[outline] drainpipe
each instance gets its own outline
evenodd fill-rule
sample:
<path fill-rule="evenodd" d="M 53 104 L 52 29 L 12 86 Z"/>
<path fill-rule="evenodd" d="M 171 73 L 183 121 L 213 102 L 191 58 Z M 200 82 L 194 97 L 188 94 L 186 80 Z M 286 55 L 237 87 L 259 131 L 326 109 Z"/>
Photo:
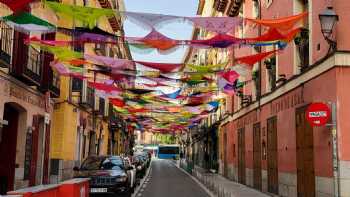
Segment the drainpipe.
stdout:
<path fill-rule="evenodd" d="M 332 158 L 333 163 L 333 167 L 334 185 L 334 196 L 338 197 L 342 196 L 340 194 L 340 175 L 339 162 L 338 143 L 337 124 L 337 117 L 336 112 L 337 114 L 337 108 L 336 103 L 332 102 L 331 101 L 332 120 L 332 122 L 330 126 L 332 127 L 332 134 L 331 132 L 332 138 L 332 143 L 333 149 L 332 153 L 333 159 Z"/>

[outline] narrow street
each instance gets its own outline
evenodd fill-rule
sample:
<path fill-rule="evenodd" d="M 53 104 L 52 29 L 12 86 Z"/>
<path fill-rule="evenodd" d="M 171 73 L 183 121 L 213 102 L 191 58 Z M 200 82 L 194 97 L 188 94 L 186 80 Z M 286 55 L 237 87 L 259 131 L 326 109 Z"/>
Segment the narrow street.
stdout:
<path fill-rule="evenodd" d="M 148 183 L 147 180 L 139 191 L 135 196 L 138 197 L 180 197 L 178 196 L 185 197 L 209 197 L 209 195 L 190 177 L 176 167 L 172 161 L 166 160 L 159 160 L 155 159 L 152 163 L 151 171 L 149 177 Z"/>

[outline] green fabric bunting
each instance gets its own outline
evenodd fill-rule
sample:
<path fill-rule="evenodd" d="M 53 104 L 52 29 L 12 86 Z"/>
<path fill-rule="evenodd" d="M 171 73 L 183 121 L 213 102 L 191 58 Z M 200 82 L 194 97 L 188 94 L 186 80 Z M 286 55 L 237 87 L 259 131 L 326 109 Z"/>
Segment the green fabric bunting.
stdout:
<path fill-rule="evenodd" d="M 46 1 L 45 4 L 49 7 L 57 14 L 62 17 L 67 17 L 71 19 L 72 20 L 74 19 L 82 22 L 84 26 L 88 26 L 91 29 L 95 27 L 97 23 L 97 21 L 100 17 L 105 16 L 109 17 L 114 15 L 115 11 L 111 9 L 97 8 L 78 6 L 59 3 Z"/>
<path fill-rule="evenodd" d="M 18 31 L 29 34 L 31 32 L 42 33 L 46 33 L 55 32 L 56 30 L 55 26 L 50 23 L 39 18 L 29 13 L 25 12 L 22 12 L 18 14 L 13 14 L 8 16 L 2 17 L 0 19 L 13 28 L 17 31 Z"/>
<path fill-rule="evenodd" d="M 69 61 L 75 59 L 79 59 L 83 58 L 83 53 L 77 52 L 74 51 L 67 47 L 54 46 L 39 44 L 31 44 L 35 47 L 40 47 L 41 50 L 54 54 L 57 59 L 61 61 Z"/>

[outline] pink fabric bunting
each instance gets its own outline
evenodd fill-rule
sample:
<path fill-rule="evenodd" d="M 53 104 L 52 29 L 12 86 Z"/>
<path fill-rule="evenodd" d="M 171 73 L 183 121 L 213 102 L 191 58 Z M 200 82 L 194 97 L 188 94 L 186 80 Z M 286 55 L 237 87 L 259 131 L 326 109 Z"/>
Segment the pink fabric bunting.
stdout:
<path fill-rule="evenodd" d="M 107 92 L 118 92 L 123 91 L 120 88 L 116 87 L 113 85 L 104 84 L 104 83 L 89 82 L 89 84 L 88 82 L 89 86 L 95 89 Z"/>
<path fill-rule="evenodd" d="M 150 62 L 134 61 L 137 63 L 144 65 L 144 66 L 160 70 L 162 72 L 167 73 L 172 72 L 177 70 L 183 66 L 184 65 L 180 63 L 180 64 L 163 63 L 154 63 Z"/>
<path fill-rule="evenodd" d="M 115 69 L 128 68 L 133 67 L 133 62 L 129 60 L 125 59 L 116 59 L 111 57 L 101 56 L 94 55 L 84 54 L 84 58 L 88 61 L 95 64 L 110 67 Z"/>
<path fill-rule="evenodd" d="M 201 27 L 209 31 L 215 32 L 221 34 L 225 34 L 230 32 L 238 25 L 242 22 L 242 19 L 237 17 L 234 18 L 230 17 L 187 17 L 185 18 L 191 21 L 197 26 Z"/>
<path fill-rule="evenodd" d="M 239 74 L 235 71 L 231 70 L 232 71 L 226 71 L 228 72 L 221 73 L 221 76 L 226 79 L 226 80 L 232 84 L 239 78 Z"/>

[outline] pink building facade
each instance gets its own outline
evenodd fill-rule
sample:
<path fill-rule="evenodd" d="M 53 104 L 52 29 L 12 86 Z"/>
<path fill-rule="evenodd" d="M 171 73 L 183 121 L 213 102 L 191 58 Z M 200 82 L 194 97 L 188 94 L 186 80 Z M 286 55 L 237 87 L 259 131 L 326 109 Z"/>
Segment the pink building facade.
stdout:
<path fill-rule="evenodd" d="M 226 177 L 262 191 L 283 196 L 350 196 L 350 123 L 347 119 L 350 114 L 350 95 L 347 84 L 350 80 L 350 42 L 345 36 L 350 33 L 350 26 L 346 24 L 350 19 L 350 2 L 346 0 L 311 1 L 303 0 L 266 0 L 261 2 L 253 0 L 245 0 L 240 11 L 241 16 L 252 18 L 258 18 L 260 13 L 262 19 L 286 17 L 308 11 L 308 18 L 300 24 L 304 27 L 307 36 L 302 37 L 302 44 L 293 41 L 281 52 L 276 55 L 273 69 L 267 67 L 268 62 L 262 62 L 255 65 L 253 70 L 257 70 L 261 65 L 260 81 L 261 97 L 257 95 L 259 84 L 251 83 L 244 86 L 243 95 L 251 96 L 251 102 L 243 103 L 241 98 L 235 96 L 227 101 L 227 110 L 233 112 L 221 125 L 219 136 L 219 153 L 220 173 Z M 333 36 L 337 43 L 337 51 L 327 55 L 329 45 L 323 37 L 320 27 L 319 14 L 329 6 L 339 15 L 339 20 L 334 30 Z M 321 102 L 327 104 L 332 109 L 335 125 L 330 121 L 328 125 L 320 127 L 311 127 L 306 120 L 306 109 L 313 102 Z M 259 26 L 251 26 L 247 24 L 236 33 L 244 37 L 253 37 L 259 35 Z M 256 49 L 247 47 L 234 49 L 234 56 L 238 57 L 258 53 Z M 252 75 L 242 77 L 240 81 L 252 80 Z M 270 51 L 274 48 L 263 47 L 262 51 Z M 261 28 L 262 34 L 267 29 Z"/>

